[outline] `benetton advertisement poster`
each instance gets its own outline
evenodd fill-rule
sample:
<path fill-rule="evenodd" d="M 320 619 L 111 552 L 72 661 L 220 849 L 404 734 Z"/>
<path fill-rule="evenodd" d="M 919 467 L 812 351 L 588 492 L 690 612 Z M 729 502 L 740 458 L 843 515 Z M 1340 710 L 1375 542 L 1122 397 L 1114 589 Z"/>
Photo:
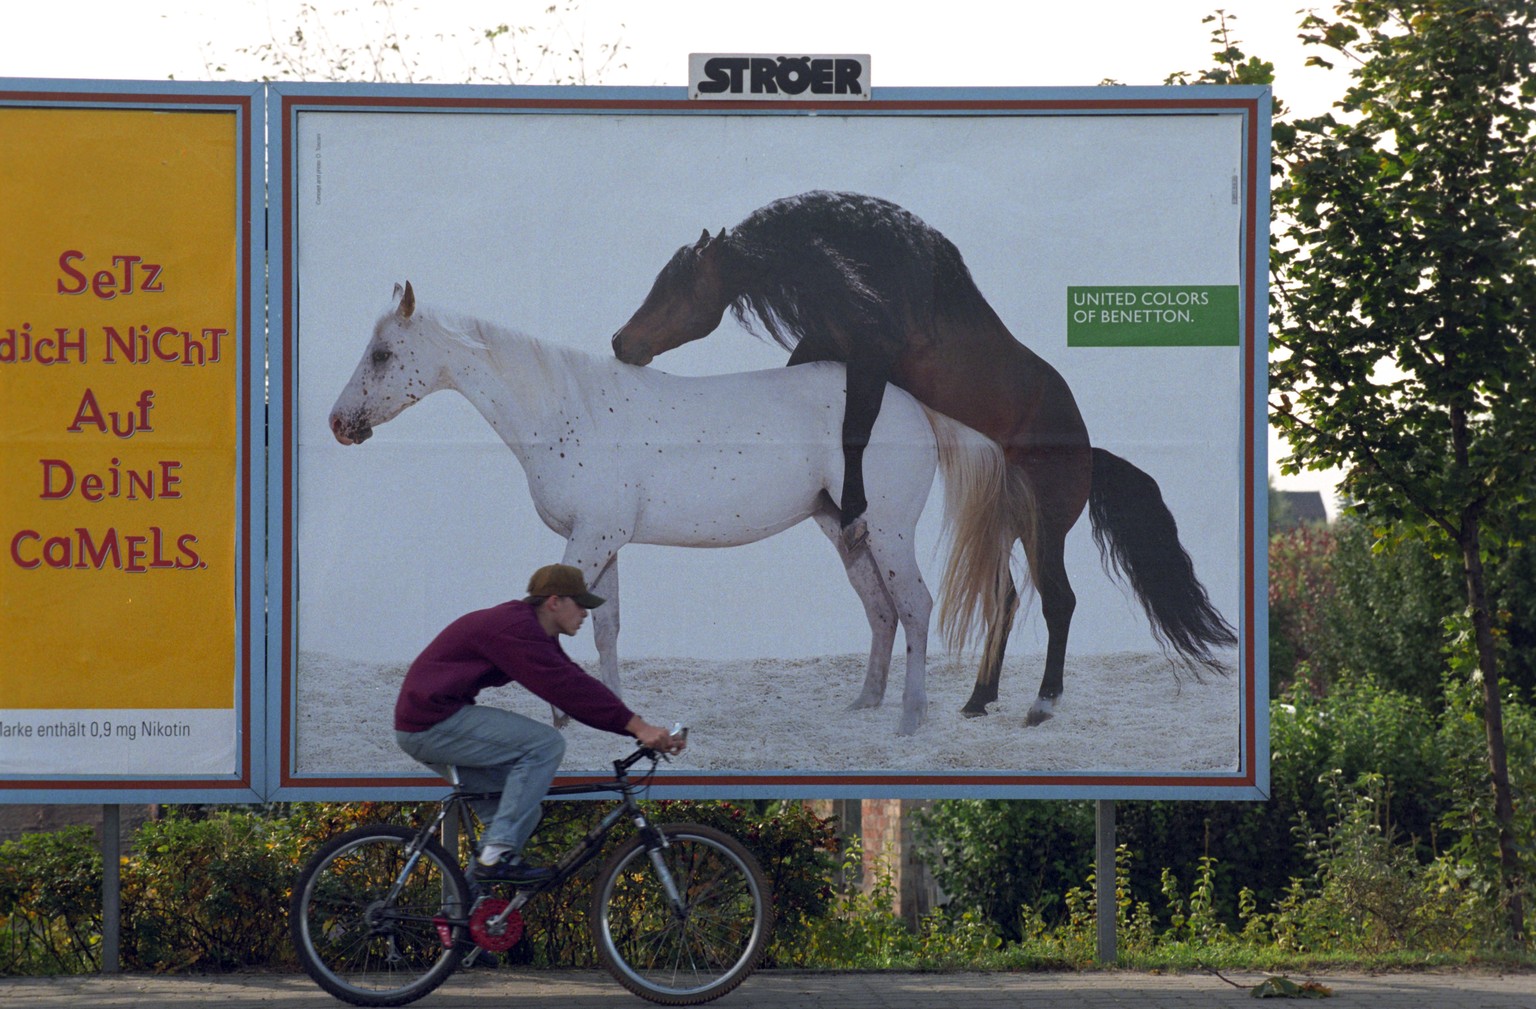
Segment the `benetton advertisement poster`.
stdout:
<path fill-rule="evenodd" d="M 393 741 L 392 704 L 409 662 L 454 617 L 521 596 L 535 567 L 567 561 L 607 600 L 566 649 L 651 722 L 690 724 L 690 747 L 657 781 L 681 795 L 1259 795 L 1267 788 L 1261 624 L 1264 333 L 1268 95 L 1260 89 L 1104 89 L 1051 92 L 880 92 L 854 106 L 703 106 L 667 89 L 534 92 L 274 86 L 271 121 L 283 226 L 273 292 L 282 471 L 285 582 L 273 604 L 283 646 L 273 669 L 276 780 L 286 790 L 387 788 L 431 780 Z M 628 750 L 623 738 L 569 724 L 565 776 L 595 775 Z M 514 685 L 479 699 L 547 720 L 557 713 Z"/>

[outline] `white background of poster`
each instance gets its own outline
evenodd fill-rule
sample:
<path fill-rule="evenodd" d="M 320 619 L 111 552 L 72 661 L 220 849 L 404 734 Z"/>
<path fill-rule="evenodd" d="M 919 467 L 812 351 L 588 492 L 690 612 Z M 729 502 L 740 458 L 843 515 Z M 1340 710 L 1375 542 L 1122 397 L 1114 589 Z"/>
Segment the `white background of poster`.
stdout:
<path fill-rule="evenodd" d="M 340 447 L 326 425 L 331 404 L 353 370 L 394 283 L 410 279 L 421 302 L 487 318 L 602 356 L 673 251 L 777 198 L 819 188 L 874 194 L 908 208 L 958 245 L 980 289 L 1015 335 L 1057 368 L 1074 391 L 1094 443 L 1126 458 L 1155 477 L 1213 603 L 1235 626 L 1241 614 L 1241 361 L 1239 348 L 1066 348 L 1066 287 L 1075 284 L 1239 284 L 1241 125 L 1238 115 L 973 117 L 520 115 L 304 112 L 295 135 L 299 385 L 293 433 L 298 445 L 299 650 L 374 662 L 407 663 L 445 623 L 466 611 L 522 594 L 528 572 L 559 557 L 564 543 L 537 519 L 517 460 L 457 393 L 439 393 L 379 428 L 364 446 Z M 623 617 L 619 656 L 735 659 L 861 653 L 869 646 L 863 613 L 825 537 L 807 523 L 757 545 L 711 551 L 632 545 L 620 553 Z M 1069 650 L 1071 656 L 1156 649 L 1136 600 L 1103 573 L 1085 514 L 1069 537 L 1067 564 L 1078 599 Z M 715 335 L 659 358 L 651 366 L 686 375 L 782 367 L 786 352 L 739 330 L 729 315 Z M 932 586 L 940 574 L 938 488 L 919 534 L 918 558 Z M 1033 601 L 1022 611 L 1011 652 L 1043 652 L 1045 627 Z M 578 662 L 596 659 L 589 631 L 567 646 Z M 1006 687 L 1032 698 L 1038 673 Z"/>

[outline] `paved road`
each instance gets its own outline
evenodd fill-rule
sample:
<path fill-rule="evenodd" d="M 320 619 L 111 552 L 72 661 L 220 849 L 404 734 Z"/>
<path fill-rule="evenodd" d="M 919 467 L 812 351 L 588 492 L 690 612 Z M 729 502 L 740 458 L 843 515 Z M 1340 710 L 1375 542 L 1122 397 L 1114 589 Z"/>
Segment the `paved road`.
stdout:
<path fill-rule="evenodd" d="M 717 1003 L 723 1009 L 1073 1009 L 1135 1006 L 1139 1009 L 1198 1009 L 1255 1005 L 1247 992 L 1209 974 L 1156 975 L 1122 971 L 1071 973 L 963 973 L 929 974 L 882 972 L 839 973 L 766 970 Z M 304 976 L 262 974 L 210 977 L 177 977 L 130 975 L 58 978 L 0 978 L 0 1006 L 22 1009 L 174 1009 L 215 1005 L 223 1009 L 331 1009 L 342 1004 L 321 992 Z M 1333 998 L 1315 1004 L 1333 1009 L 1536 1009 L 1536 973 L 1441 972 L 1384 974 L 1326 973 L 1313 976 L 1292 975 L 1293 981 L 1316 980 L 1332 988 Z M 501 970 L 460 973 L 417 1004 L 425 1009 L 514 1009 L 556 1005 L 563 1009 L 632 1009 L 647 1005 L 600 972 L 531 972 Z M 1226 974 L 1240 985 L 1262 982 L 1263 974 Z"/>

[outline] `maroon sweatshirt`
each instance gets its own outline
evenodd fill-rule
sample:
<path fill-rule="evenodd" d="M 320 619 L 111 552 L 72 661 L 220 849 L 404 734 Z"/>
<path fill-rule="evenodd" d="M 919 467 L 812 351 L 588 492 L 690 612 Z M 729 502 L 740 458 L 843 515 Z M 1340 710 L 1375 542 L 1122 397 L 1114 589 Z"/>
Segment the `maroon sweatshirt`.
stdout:
<path fill-rule="evenodd" d="M 396 701 L 394 722 L 396 730 L 410 732 L 424 731 L 472 703 L 480 690 L 515 682 L 580 721 L 595 728 L 620 733 L 634 714 L 607 686 L 584 671 L 565 654 L 556 636 L 548 635 L 538 621 L 534 608 L 519 599 L 461 616 L 442 631 L 410 666 Z"/>

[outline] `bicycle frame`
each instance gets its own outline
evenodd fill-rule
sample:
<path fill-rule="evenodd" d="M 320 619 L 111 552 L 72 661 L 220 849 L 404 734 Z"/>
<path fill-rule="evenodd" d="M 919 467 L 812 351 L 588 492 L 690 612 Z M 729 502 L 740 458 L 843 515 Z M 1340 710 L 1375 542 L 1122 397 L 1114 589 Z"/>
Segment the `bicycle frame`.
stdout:
<path fill-rule="evenodd" d="M 660 852 L 669 846 L 665 835 L 650 824 L 634 796 L 639 787 L 629 780 L 628 770 L 636 763 L 648 757 L 655 759 L 655 752 L 642 748 L 629 756 L 613 762 L 614 778 L 549 788 L 546 798 L 616 792 L 619 801 L 579 842 L 556 861 L 552 878 L 530 888 L 519 888 L 503 910 L 489 921 L 499 927 L 533 897 L 562 883 L 601 852 L 608 835 L 623 818 L 630 817 L 645 842 L 648 855 L 657 872 L 675 914 L 681 916 L 684 912 L 683 900 Z M 411 844 L 408 856 L 386 899 L 391 902 L 397 898 L 418 861 L 429 838 L 440 832 L 451 814 L 466 837 L 476 838 L 470 804 L 476 801 L 499 799 L 500 792 L 466 792 L 459 787 L 455 773 L 453 791 L 442 800 L 436 815 L 420 829 Z M 468 925 L 469 918 L 467 913 L 463 919 L 446 919 L 450 925 Z M 476 905 L 484 895 L 477 895 Z"/>

